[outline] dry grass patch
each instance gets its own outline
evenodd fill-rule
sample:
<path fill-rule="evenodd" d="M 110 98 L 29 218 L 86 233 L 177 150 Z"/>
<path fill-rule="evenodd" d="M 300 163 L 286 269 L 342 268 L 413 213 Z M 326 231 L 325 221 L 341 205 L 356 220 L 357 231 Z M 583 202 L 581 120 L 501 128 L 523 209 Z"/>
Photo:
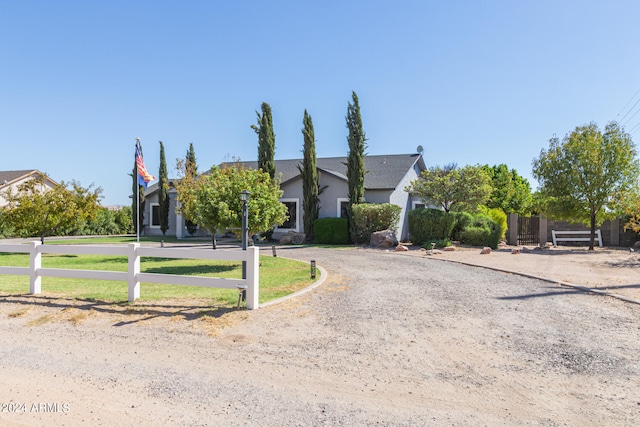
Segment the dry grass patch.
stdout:
<path fill-rule="evenodd" d="M 8 314 L 8 317 L 11 318 L 16 318 L 21 317 L 27 314 L 31 309 L 31 307 L 24 307 L 20 309 L 12 312 Z"/>
<path fill-rule="evenodd" d="M 245 311 L 234 311 L 223 314 L 219 317 L 204 316 L 200 319 L 200 323 L 210 337 L 218 337 L 224 329 L 235 326 L 248 318 L 248 313 Z"/>

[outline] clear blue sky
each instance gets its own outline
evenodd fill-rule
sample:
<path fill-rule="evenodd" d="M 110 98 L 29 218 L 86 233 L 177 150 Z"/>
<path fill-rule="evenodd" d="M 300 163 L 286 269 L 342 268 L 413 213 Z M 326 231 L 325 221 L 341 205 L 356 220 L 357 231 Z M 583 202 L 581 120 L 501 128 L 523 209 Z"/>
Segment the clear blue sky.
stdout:
<path fill-rule="evenodd" d="M 90 1 L 0 0 L 0 170 L 39 169 L 58 181 L 74 179 L 103 188 L 103 205 L 129 204 L 135 137 L 141 137 L 147 169 L 157 176 L 160 139 L 164 143 L 171 177 L 177 157 L 183 158 L 190 142 L 194 144 L 200 171 L 235 156 L 248 161 L 257 158 L 257 136 L 251 128 L 263 100 L 272 106 L 276 139 L 276 159 L 300 158 L 303 140 L 300 131 L 305 107 L 314 120 L 318 157 L 343 156 L 347 153 L 345 117 L 352 89 L 358 94 L 370 154 L 412 153 L 422 144 L 427 165 L 505 163 L 538 186 L 531 178 L 531 162 L 554 134 L 561 137 L 577 126 L 595 120 L 602 128 L 608 121 L 621 119 L 636 141 L 640 139 L 640 117 L 634 96 L 640 87 L 639 1 L 401 1 Z"/>

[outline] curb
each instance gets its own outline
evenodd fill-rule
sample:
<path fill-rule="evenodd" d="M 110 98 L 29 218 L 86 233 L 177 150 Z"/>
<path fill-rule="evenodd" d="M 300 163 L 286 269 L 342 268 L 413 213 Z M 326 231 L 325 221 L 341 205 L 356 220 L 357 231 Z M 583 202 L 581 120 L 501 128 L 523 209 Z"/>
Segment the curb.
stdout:
<path fill-rule="evenodd" d="M 307 287 L 293 293 L 274 300 L 269 301 L 258 305 L 259 309 L 282 303 L 311 291 L 319 286 L 324 283 L 328 276 L 325 270 L 320 266 L 316 265 L 317 270 L 320 272 L 320 278 L 316 282 L 312 284 Z M 296 261 L 300 261 L 302 260 L 284 257 L 280 257 L 283 258 L 288 259 Z"/>
<path fill-rule="evenodd" d="M 579 290 L 584 292 L 588 292 L 603 296 L 606 296 L 614 298 L 627 302 L 640 305 L 640 301 L 617 294 L 580 285 L 573 284 L 568 282 L 560 281 L 525 273 L 499 268 L 479 265 L 466 262 L 446 259 L 439 259 L 435 257 L 431 257 L 428 259 L 433 259 L 445 262 L 454 263 L 473 267 L 482 268 L 505 273 L 512 274 L 544 281 Z"/>

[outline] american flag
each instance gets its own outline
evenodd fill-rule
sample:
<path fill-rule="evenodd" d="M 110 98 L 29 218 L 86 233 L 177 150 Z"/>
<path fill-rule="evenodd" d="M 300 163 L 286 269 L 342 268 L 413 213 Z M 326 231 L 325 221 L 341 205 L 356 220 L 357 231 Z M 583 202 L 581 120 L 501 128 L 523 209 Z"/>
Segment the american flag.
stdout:
<path fill-rule="evenodd" d="M 142 152 L 139 139 L 136 143 L 136 155 L 135 153 L 136 166 L 138 177 L 138 184 L 143 185 L 146 191 L 147 186 L 149 182 L 156 179 L 156 178 L 149 173 L 146 169 L 143 159 Z"/>

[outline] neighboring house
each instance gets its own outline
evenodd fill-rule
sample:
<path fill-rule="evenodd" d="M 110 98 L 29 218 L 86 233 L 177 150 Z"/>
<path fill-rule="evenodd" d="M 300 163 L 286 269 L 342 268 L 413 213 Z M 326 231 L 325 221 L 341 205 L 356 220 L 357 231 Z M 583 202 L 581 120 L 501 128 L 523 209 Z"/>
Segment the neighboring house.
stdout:
<path fill-rule="evenodd" d="M 49 188 L 53 188 L 58 184 L 43 173 L 37 170 L 33 169 L 31 170 L 0 171 L 0 208 L 5 206 L 8 204 L 6 200 L 3 196 L 7 190 L 10 190 L 17 193 L 19 185 L 31 179 L 39 179 L 42 183 L 43 190 Z"/>
<path fill-rule="evenodd" d="M 422 154 L 365 155 L 365 201 L 369 203 L 393 203 L 402 208 L 397 234 L 399 239 L 408 239 L 408 210 L 426 206 L 422 200 L 411 195 L 404 189 L 426 169 Z M 320 201 L 319 217 L 345 217 L 348 203 L 347 157 L 335 157 L 333 158 L 317 158 L 316 165 L 320 174 L 319 185 L 324 189 L 319 197 Z M 288 231 L 303 231 L 303 210 L 302 205 L 303 197 L 302 182 L 298 168 L 303 159 L 275 160 L 276 175 L 280 176 L 283 193 L 281 200 L 289 209 L 289 220 L 275 229 L 273 237 L 277 238 Z M 146 195 L 145 221 L 144 234 L 149 235 L 161 235 L 158 216 L 158 186 L 154 184 L 148 188 Z M 185 220 L 180 215 L 175 213 L 175 189 L 171 186 L 169 191 L 171 203 L 168 234 L 180 238 L 187 236 Z M 257 169 L 257 162 L 241 162 L 245 167 Z M 199 235 L 204 235 L 204 231 L 198 230 Z"/>

